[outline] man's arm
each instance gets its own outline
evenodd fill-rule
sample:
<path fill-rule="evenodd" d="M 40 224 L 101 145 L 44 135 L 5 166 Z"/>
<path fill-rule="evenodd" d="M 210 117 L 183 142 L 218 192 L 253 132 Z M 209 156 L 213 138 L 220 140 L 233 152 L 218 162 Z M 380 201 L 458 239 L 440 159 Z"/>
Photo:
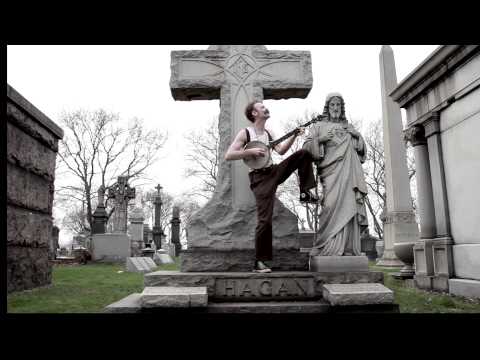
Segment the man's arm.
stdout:
<path fill-rule="evenodd" d="M 257 156 L 265 156 L 265 149 L 255 148 L 244 150 L 244 145 L 247 140 L 245 131 L 243 128 L 237 135 L 225 154 L 225 160 L 229 161 L 232 160 L 237 160 L 242 159 L 246 157 L 252 156 L 256 157 Z"/>
<path fill-rule="evenodd" d="M 305 128 L 301 127 L 299 132 L 297 132 L 293 135 L 281 143 L 276 145 L 274 148 L 277 153 L 281 155 L 285 154 L 290 148 L 293 144 L 297 136 L 301 135 L 305 132 Z"/>

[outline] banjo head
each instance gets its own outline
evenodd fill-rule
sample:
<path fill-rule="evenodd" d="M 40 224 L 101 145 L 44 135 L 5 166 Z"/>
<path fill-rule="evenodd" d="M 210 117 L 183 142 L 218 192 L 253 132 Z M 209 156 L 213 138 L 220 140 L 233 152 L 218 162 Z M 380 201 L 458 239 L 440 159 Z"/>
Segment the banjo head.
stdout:
<path fill-rule="evenodd" d="M 266 166 L 268 163 L 270 159 L 270 154 L 268 146 L 264 144 L 264 143 L 260 141 L 255 140 L 246 144 L 244 148 L 245 150 L 255 148 L 260 148 L 265 150 L 266 154 L 264 157 L 248 157 L 243 159 L 244 163 L 250 168 L 255 169 L 260 169 Z"/>

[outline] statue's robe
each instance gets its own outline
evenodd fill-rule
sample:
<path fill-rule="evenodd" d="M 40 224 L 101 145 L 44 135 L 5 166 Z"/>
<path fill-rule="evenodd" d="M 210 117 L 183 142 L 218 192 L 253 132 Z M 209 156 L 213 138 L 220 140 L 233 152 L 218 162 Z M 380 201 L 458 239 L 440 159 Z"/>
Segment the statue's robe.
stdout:
<path fill-rule="evenodd" d="M 317 237 L 311 255 L 335 256 L 348 255 L 361 255 L 361 247 L 360 236 L 364 226 L 368 226 L 364 199 L 367 194 L 367 189 L 361 164 L 365 161 L 366 151 L 365 143 L 362 137 L 355 138 L 344 129 L 341 122 L 322 121 L 313 125 L 303 147 L 311 152 L 317 164 L 323 189 L 322 209 L 319 218 Z M 325 143 L 319 144 L 318 140 L 321 135 L 325 135 L 330 129 L 334 129 L 334 137 Z"/>

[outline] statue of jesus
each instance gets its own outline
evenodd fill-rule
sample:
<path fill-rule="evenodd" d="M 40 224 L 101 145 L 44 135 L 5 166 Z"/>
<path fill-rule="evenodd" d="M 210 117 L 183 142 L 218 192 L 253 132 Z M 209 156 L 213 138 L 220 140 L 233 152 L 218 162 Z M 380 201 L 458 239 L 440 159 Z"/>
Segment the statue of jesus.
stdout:
<path fill-rule="evenodd" d="M 323 115 L 329 115 L 326 119 L 316 123 L 312 128 L 304 144 L 304 149 L 310 151 L 317 162 L 323 193 L 322 208 L 318 221 L 318 231 L 316 241 L 310 253 L 311 256 L 335 256 L 350 255 L 357 256 L 361 255 L 361 247 L 360 236 L 364 228 L 368 226 L 365 203 L 365 198 L 367 191 L 362 165 L 366 157 L 366 145 L 361 135 L 347 120 L 345 114 L 345 105 L 342 95 L 338 93 L 332 93 L 327 96 L 324 108 Z"/>

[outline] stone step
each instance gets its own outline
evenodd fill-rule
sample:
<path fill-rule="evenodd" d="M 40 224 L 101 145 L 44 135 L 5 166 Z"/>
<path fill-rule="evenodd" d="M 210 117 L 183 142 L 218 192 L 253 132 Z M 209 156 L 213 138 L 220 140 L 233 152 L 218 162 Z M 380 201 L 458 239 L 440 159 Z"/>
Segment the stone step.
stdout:
<path fill-rule="evenodd" d="M 154 287 L 145 287 L 140 296 L 140 303 L 142 308 L 173 308 L 206 307 L 208 303 L 207 289 L 205 286 L 195 287 L 175 287 L 171 286 L 165 287 L 160 287 L 156 286 Z"/>
<path fill-rule="evenodd" d="M 300 314 L 325 313 L 329 311 L 330 305 L 324 301 L 321 300 L 317 301 L 306 301 L 284 302 L 240 302 L 218 303 L 210 303 L 206 311 L 210 314 Z"/>
<path fill-rule="evenodd" d="M 141 293 L 133 293 L 122 299 L 107 306 L 103 311 L 105 313 L 139 313 L 141 310 L 141 301 L 140 303 Z"/>
<path fill-rule="evenodd" d="M 355 284 L 327 284 L 323 285 L 323 298 L 334 306 L 367 305 L 394 304 L 394 293 L 382 284 L 374 283 L 357 283 Z"/>
<path fill-rule="evenodd" d="M 157 271 L 144 275 L 144 285 L 148 287 L 157 286 L 184 286 L 188 287 L 205 286 L 210 300 L 215 302 L 264 301 L 299 301 L 320 299 L 323 295 L 323 285 L 333 283 L 383 283 L 384 276 L 382 272 L 371 271 L 359 272 L 332 272 L 320 273 L 304 271 L 290 272 L 275 271 L 271 273 L 261 274 L 250 272 L 204 272 L 200 273 L 172 271 Z"/>

